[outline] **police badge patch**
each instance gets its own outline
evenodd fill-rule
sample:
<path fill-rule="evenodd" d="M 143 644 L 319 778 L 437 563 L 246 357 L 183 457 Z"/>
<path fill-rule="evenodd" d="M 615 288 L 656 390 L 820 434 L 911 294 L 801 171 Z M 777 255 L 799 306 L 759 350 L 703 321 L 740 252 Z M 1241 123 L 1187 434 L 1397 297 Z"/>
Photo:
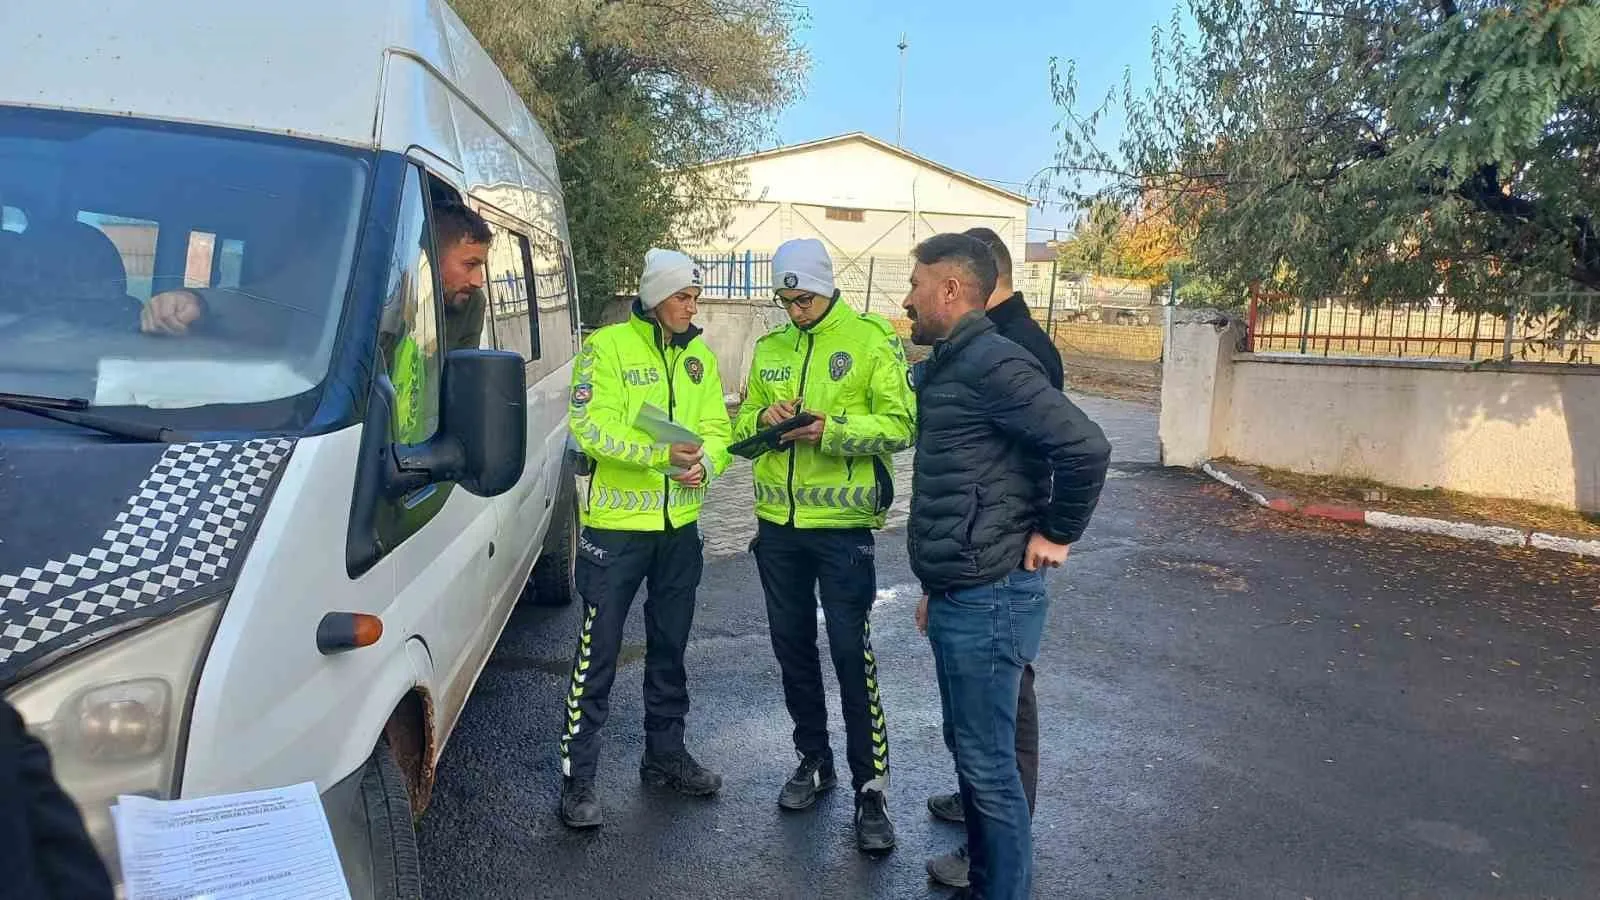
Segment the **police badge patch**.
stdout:
<path fill-rule="evenodd" d="M 786 288 L 793 289 L 797 287 L 798 282 L 798 278 L 796 274 L 791 272 L 792 273 L 786 273 L 783 277 L 783 283 Z"/>
<path fill-rule="evenodd" d="M 685 360 L 684 367 L 686 372 L 693 383 L 698 385 L 702 382 L 704 375 L 704 366 L 702 362 L 698 357 L 690 356 Z"/>
<path fill-rule="evenodd" d="M 830 376 L 834 381 L 838 381 L 846 375 L 852 366 L 852 357 L 846 351 L 838 351 L 830 358 L 829 365 Z"/>
<path fill-rule="evenodd" d="M 581 383 L 574 386 L 572 393 L 572 405 L 579 407 L 586 405 L 592 398 L 592 386 L 587 383 Z"/>

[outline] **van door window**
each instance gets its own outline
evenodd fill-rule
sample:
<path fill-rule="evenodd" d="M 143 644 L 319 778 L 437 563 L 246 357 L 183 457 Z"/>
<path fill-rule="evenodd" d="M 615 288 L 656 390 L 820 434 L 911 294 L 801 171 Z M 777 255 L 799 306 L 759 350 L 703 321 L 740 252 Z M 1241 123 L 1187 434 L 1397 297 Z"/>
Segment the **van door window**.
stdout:
<path fill-rule="evenodd" d="M 186 252 L 183 283 L 184 288 L 207 288 L 218 287 L 236 289 L 240 287 L 244 258 L 244 241 L 237 239 L 221 239 L 214 233 L 202 231 L 190 231 Z"/>
<path fill-rule="evenodd" d="M 241 278 L 245 253 L 245 241 L 238 239 L 223 239 L 218 258 L 219 277 L 216 286 L 227 288 L 240 288 Z"/>
<path fill-rule="evenodd" d="M 488 258 L 487 285 L 494 311 L 496 344 L 499 349 L 517 352 L 527 362 L 539 359 L 539 338 L 536 319 L 532 317 L 532 280 L 530 276 L 530 253 L 527 238 L 490 220 L 490 228 L 494 235 Z"/>
<path fill-rule="evenodd" d="M 80 210 L 76 217 L 77 221 L 94 227 L 110 238 L 122 259 L 126 282 L 125 293 L 146 302 L 152 296 L 157 243 L 160 231 L 159 222 L 86 210 Z"/>
<path fill-rule="evenodd" d="M 408 171 L 395 239 L 395 263 L 391 271 L 380 325 L 379 346 L 383 367 L 395 389 L 392 435 L 396 443 L 417 444 L 433 436 L 438 427 L 441 360 L 433 246 L 428 225 L 426 197 L 420 172 L 413 166 Z"/>
<path fill-rule="evenodd" d="M 213 261 L 216 248 L 216 234 L 199 231 L 191 231 L 189 235 L 183 282 L 184 288 L 206 288 L 212 286 Z"/>

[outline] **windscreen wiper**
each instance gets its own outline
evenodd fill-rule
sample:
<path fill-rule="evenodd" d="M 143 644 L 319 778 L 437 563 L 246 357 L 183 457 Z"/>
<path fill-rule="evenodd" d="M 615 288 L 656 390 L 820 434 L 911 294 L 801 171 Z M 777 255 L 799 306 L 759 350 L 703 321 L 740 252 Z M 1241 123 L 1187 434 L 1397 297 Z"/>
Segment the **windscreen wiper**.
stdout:
<path fill-rule="evenodd" d="M 0 392 L 0 402 L 19 402 L 34 406 L 55 409 L 78 410 L 87 410 L 91 404 L 87 399 L 75 397 L 66 398 L 42 395 L 4 392 Z"/>
<path fill-rule="evenodd" d="M 101 432 L 112 436 L 147 442 L 176 443 L 188 440 L 187 436 L 170 428 L 126 420 L 85 411 L 92 405 L 85 399 L 0 392 L 0 408 L 10 409 Z"/>

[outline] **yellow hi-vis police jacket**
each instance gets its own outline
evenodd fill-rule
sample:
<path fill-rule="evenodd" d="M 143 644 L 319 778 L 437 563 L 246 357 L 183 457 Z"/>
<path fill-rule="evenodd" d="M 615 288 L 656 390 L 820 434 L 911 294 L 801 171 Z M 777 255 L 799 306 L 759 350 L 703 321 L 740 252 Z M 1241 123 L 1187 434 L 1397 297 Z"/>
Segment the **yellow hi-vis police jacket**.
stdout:
<path fill-rule="evenodd" d="M 891 324 L 880 316 L 858 313 L 841 300 L 835 300 L 825 316 L 806 330 L 788 323 L 758 340 L 747 380 L 747 394 L 734 424 L 734 439 L 739 441 L 761 431 L 760 416 L 769 405 L 801 398 L 803 409 L 825 418 L 820 444 L 799 443 L 758 457 L 754 467 L 755 514 L 764 521 L 804 528 L 882 528 L 893 496 L 892 454 L 913 445 L 915 433 L 915 400 L 902 344 Z"/>
<path fill-rule="evenodd" d="M 569 427 L 581 450 L 595 462 L 581 516 L 584 525 L 607 530 L 660 531 L 697 522 L 707 485 L 726 470 L 732 458 L 727 450 L 731 428 L 716 360 L 696 328 L 676 337 L 666 333 L 657 322 L 644 316 L 637 305 L 629 321 L 600 328 L 588 338 L 574 364 L 569 411 Z M 671 420 L 700 436 L 706 477 L 700 488 L 687 488 L 670 478 L 669 446 L 634 426 L 640 410 L 647 402 L 668 413 Z"/>

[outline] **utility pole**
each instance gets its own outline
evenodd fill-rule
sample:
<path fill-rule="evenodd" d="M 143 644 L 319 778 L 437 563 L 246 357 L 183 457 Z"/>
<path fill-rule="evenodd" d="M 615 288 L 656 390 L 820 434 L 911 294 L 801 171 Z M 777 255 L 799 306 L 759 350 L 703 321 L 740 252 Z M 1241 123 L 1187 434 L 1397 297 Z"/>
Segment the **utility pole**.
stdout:
<path fill-rule="evenodd" d="M 897 93 L 897 110 L 896 147 L 902 146 L 903 132 L 903 105 L 905 74 L 906 51 L 909 46 L 904 31 L 897 46 L 900 54 L 899 69 L 899 81 Z"/>

